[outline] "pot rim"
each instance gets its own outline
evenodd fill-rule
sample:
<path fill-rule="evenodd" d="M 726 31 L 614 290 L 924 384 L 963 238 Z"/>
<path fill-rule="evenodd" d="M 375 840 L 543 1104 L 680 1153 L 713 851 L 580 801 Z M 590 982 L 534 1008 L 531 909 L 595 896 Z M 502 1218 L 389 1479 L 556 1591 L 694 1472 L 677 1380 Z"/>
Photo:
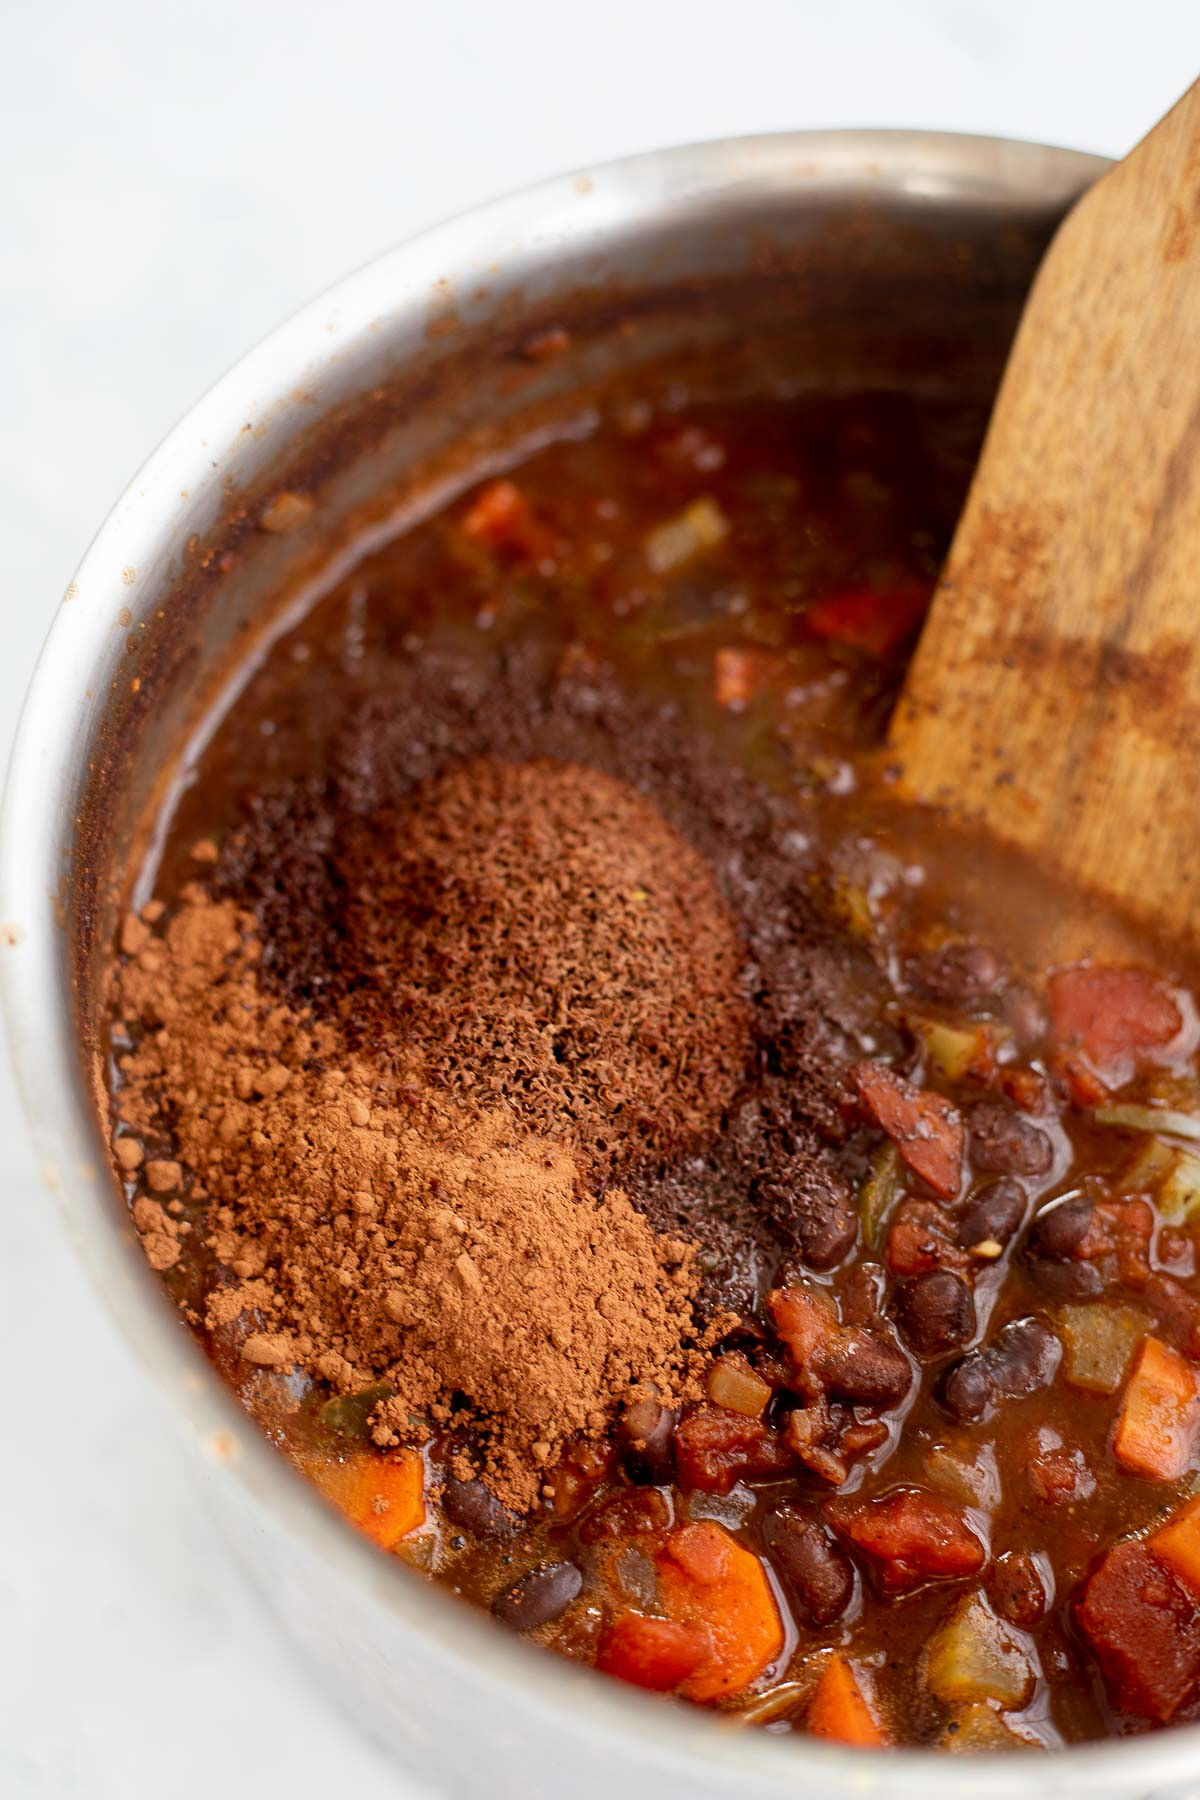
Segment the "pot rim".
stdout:
<path fill-rule="evenodd" d="M 659 1769 L 715 1768 L 781 1796 L 806 1780 L 831 1796 L 961 1791 L 962 1766 L 943 1752 L 907 1748 L 880 1755 L 722 1727 L 710 1717 L 638 1693 L 524 1644 L 432 1583 L 400 1576 L 285 1463 L 210 1367 L 111 1210 L 96 1115 L 76 1053 L 59 897 L 70 869 L 58 822 L 73 817 L 86 774 L 86 751 L 103 706 L 89 685 L 111 652 L 119 611 L 162 576 L 155 547 L 189 495 L 227 481 L 246 418 L 284 416 L 299 384 L 348 352 L 400 305 L 425 304 L 446 272 L 468 267 L 481 238 L 499 235 L 517 248 L 559 249 L 590 237 L 602 246 L 605 217 L 651 220 L 663 205 L 734 190 L 803 192 L 807 180 L 878 181 L 880 193 L 945 196 L 968 204 L 1036 199 L 1065 202 L 1108 166 L 1103 158 L 1014 139 L 921 131 L 832 130 L 760 134 L 646 152 L 550 179 L 473 208 L 368 262 L 284 322 L 222 377 L 158 446 L 117 502 L 83 558 L 46 640 L 18 723 L 0 821 L 0 986 L 19 1086 L 45 1183 L 54 1195 L 77 1253 L 128 1343 L 213 1466 L 228 1469 L 275 1521 L 346 1584 L 462 1660 L 466 1673 L 552 1712 L 570 1711 L 582 1737 L 622 1734 Z M 1048 1753 L 1016 1770 L 1009 1754 L 972 1757 L 969 1783 L 984 1800 L 1024 1787 L 1070 1795 L 1115 1793 L 1188 1776 L 1200 1767 L 1200 1725 Z"/>

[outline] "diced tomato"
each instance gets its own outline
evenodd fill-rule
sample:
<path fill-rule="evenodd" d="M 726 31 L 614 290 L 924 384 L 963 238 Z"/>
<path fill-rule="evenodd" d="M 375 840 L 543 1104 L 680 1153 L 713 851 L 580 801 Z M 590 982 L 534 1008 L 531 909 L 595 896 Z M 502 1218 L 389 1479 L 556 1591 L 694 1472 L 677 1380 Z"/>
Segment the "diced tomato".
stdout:
<path fill-rule="evenodd" d="M 1136 1198 L 1099 1203 L 1094 1206 L 1085 1232 L 1073 1254 L 1080 1260 L 1095 1260 L 1115 1254 L 1120 1281 L 1129 1286 L 1142 1287 L 1150 1276 L 1150 1250 L 1155 1224 L 1153 1209 L 1146 1201 Z"/>
<path fill-rule="evenodd" d="M 709 1648 L 705 1659 L 679 1686 L 685 1696 L 697 1702 L 717 1701 L 740 1691 L 761 1674 L 783 1649 L 784 1635 L 778 1608 L 761 1561 L 714 1522 L 700 1519 L 671 1534 L 656 1564 L 664 1608 L 673 1620 L 708 1632 Z"/>
<path fill-rule="evenodd" d="M 1031 1446 L 1026 1466 L 1029 1481 L 1034 1494 L 1047 1505 L 1074 1505 L 1095 1493 L 1096 1479 L 1081 1449 L 1060 1442 L 1048 1441 L 1059 1437 L 1051 1428 L 1044 1428 Z"/>
<path fill-rule="evenodd" d="M 1200 1682 L 1200 1610 L 1170 1570 L 1145 1542 L 1129 1541 L 1112 1548 L 1087 1583 L 1076 1608 L 1077 1621 L 1099 1664 L 1113 1706 L 1123 1712 L 1165 1724 L 1195 1693 Z"/>
<path fill-rule="evenodd" d="M 959 1272 L 967 1268 L 971 1260 L 967 1251 L 956 1243 L 956 1226 L 937 1205 L 928 1201 L 910 1198 L 902 1201 L 894 1213 L 887 1240 L 885 1258 L 889 1270 L 898 1277 L 909 1278 L 943 1269 Z"/>
<path fill-rule="evenodd" d="M 717 1407 L 701 1405 L 686 1409 L 675 1432 L 675 1451 L 679 1483 L 685 1492 L 696 1490 L 720 1494 L 728 1493 L 741 1478 L 765 1478 L 794 1466 L 793 1458 L 776 1433 L 761 1421 Z"/>
<path fill-rule="evenodd" d="M 413 1450 L 384 1455 L 367 1450 L 339 1461 L 323 1461 L 312 1465 L 312 1474 L 321 1491 L 362 1531 L 384 1550 L 390 1550 L 425 1522 L 424 1473 L 421 1456 Z"/>
<path fill-rule="evenodd" d="M 543 523 L 535 517 L 527 499 L 515 483 L 507 479 L 498 479 L 487 484 L 475 497 L 462 521 L 462 531 L 466 537 L 501 553 L 536 562 L 553 550 L 553 537 Z"/>
<path fill-rule="evenodd" d="M 777 1332 L 795 1365 L 802 1369 L 814 1369 L 821 1364 L 839 1329 L 839 1322 L 831 1298 L 798 1285 L 771 1291 L 768 1300 L 768 1309 Z"/>
<path fill-rule="evenodd" d="M 708 1633 L 696 1625 L 627 1612 L 617 1618 L 602 1637 L 595 1664 L 597 1668 L 637 1686 L 661 1692 L 670 1692 L 692 1675 L 712 1652 Z"/>
<path fill-rule="evenodd" d="M 849 590 L 827 596 L 810 606 L 805 615 L 805 622 L 810 632 L 821 638 L 847 646 L 877 657 L 885 657 L 897 650 L 910 638 L 924 615 L 928 602 L 928 592 L 907 590 L 881 594 L 864 588 Z"/>
<path fill-rule="evenodd" d="M 1174 1349 L 1149 1336 L 1142 1346 L 1127 1383 L 1113 1438 L 1113 1455 L 1124 1468 L 1146 1479 L 1174 1483 L 1185 1473 L 1195 1453 L 1200 1410 L 1195 1377 L 1187 1362 Z"/>
<path fill-rule="evenodd" d="M 978 1573 L 986 1562 L 986 1550 L 960 1509 L 941 1496 L 917 1488 L 906 1488 L 866 1501 L 830 1501 L 825 1511 L 835 1531 L 871 1560 L 879 1587 L 886 1595 L 908 1592 L 929 1582 L 960 1579 Z"/>
<path fill-rule="evenodd" d="M 1124 1085 L 1144 1063 L 1162 1059 L 1160 1055 L 1179 1035 L 1184 1021 L 1178 1005 L 1166 983 L 1146 969 L 1126 966 L 1085 964 L 1057 971 L 1048 982 L 1052 1038 L 1056 1047 L 1055 1068 L 1067 1080 L 1077 1104 L 1094 1105 L 1107 1090 Z"/>
<path fill-rule="evenodd" d="M 1046 1084 L 1044 1078 L 1034 1070 L 1017 1066 L 1005 1066 L 997 1072 L 996 1084 L 1009 1100 L 1022 1111 L 1034 1113 L 1041 1111 L 1046 1098 Z"/>
<path fill-rule="evenodd" d="M 1148 1546 L 1159 1559 L 1167 1564 L 1193 1594 L 1200 1595 L 1200 1495 L 1188 1502 L 1146 1540 Z"/>
<path fill-rule="evenodd" d="M 672 1503 L 668 1492 L 654 1487 L 636 1487 L 619 1490 L 603 1499 L 587 1513 L 578 1528 L 582 1541 L 589 1544 L 626 1540 L 640 1536 L 657 1535 L 669 1528 L 673 1521 Z"/>
<path fill-rule="evenodd" d="M 876 1720 L 852 1664 L 841 1655 L 834 1655 L 822 1672 L 813 1695 L 806 1720 L 806 1728 L 810 1735 L 859 1747 L 882 1748 L 888 1741 Z"/>
<path fill-rule="evenodd" d="M 948 1100 L 932 1091 L 916 1089 L 883 1064 L 866 1062 L 855 1065 L 852 1073 L 866 1111 L 897 1146 L 902 1161 L 944 1198 L 956 1199 L 961 1182 L 964 1146 L 964 1128 L 961 1116 Z"/>
<path fill-rule="evenodd" d="M 582 1437 L 568 1444 L 552 1479 L 554 1491 L 552 1502 L 556 1518 L 564 1522 L 575 1518 L 590 1502 L 611 1471 L 615 1452 L 610 1444 L 600 1445 Z"/>

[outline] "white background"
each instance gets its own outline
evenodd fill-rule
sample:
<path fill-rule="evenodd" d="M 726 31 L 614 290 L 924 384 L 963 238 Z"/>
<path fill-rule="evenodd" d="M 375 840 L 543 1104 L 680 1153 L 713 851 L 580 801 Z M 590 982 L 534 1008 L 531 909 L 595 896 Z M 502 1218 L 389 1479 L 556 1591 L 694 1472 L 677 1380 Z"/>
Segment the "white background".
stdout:
<path fill-rule="evenodd" d="M 184 7 L 175 0 L 0 0 L 0 750 L 6 750 L 29 669 L 56 602 L 99 519 L 158 438 L 234 358 L 316 290 L 427 222 L 545 173 L 672 141 L 773 128 L 859 124 L 937 127 L 1028 136 L 1116 154 L 1131 145 L 1200 69 L 1200 8 L 1194 0 L 613 0 L 585 7 L 546 0 L 212 0 Z M 33 1174 L 5 1065 L 0 1070 L 0 1366 L 0 1795 L 195 1800 L 203 1796 L 403 1796 L 400 1780 L 316 1692 L 240 1582 L 147 1403 L 141 1379 L 80 1276 Z"/>

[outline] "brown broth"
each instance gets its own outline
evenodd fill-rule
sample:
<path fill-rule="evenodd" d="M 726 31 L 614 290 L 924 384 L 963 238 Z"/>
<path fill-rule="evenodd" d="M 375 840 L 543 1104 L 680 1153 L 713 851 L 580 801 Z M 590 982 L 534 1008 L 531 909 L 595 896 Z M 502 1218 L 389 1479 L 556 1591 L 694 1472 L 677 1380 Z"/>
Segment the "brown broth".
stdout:
<path fill-rule="evenodd" d="M 879 1037 L 904 1040 L 908 1075 L 966 1105 L 995 1089 L 995 1079 L 938 1077 L 912 1028 L 920 1008 L 904 985 L 905 956 L 949 937 L 994 945 L 1011 971 L 1003 1005 L 982 1011 L 926 1004 L 928 1016 L 974 1030 L 982 1018 L 998 1026 L 999 1063 L 1043 1078 L 1037 1123 L 1054 1147 L 1052 1168 L 1022 1178 L 1031 1209 L 1066 1194 L 1121 1195 L 1137 1139 L 1093 1123 L 1052 1078 L 1042 973 L 1048 964 L 1116 943 L 1186 985 L 1192 972 L 1000 852 L 963 840 L 891 799 L 881 734 L 973 464 L 983 422 L 977 408 L 890 392 L 644 416 L 630 411 L 533 455 L 513 475 L 553 549 L 531 559 L 471 539 L 462 528 L 469 495 L 368 556 L 276 642 L 249 678 L 179 791 L 152 890 L 169 905 L 194 872 L 189 846 L 235 830 L 252 795 L 325 768 L 348 717 L 395 691 L 416 667 L 494 669 L 515 646 L 530 646 L 548 669 L 572 647 L 603 659 L 626 691 L 669 704 L 690 732 L 789 805 L 815 856 L 825 901 L 849 937 L 868 942 L 886 983 Z M 1115 1461 L 1110 1442 L 1119 1395 L 1084 1392 L 1062 1378 L 974 1423 L 954 1421 L 935 1391 L 956 1351 L 914 1357 L 919 1376 L 902 1405 L 884 1410 L 885 1442 L 852 1461 L 842 1493 L 866 1497 L 907 1484 L 948 1494 L 989 1544 L 993 1569 L 974 1581 L 929 1582 L 902 1599 L 880 1595 L 867 1558 L 854 1557 L 854 1598 L 827 1628 L 805 1624 L 778 1569 L 771 1576 L 786 1625 L 786 1649 L 730 1706 L 777 1710 L 771 1729 L 800 1732 L 825 1650 L 850 1652 L 894 1741 L 952 1743 L 958 1714 L 927 1688 L 921 1651 L 972 1585 L 993 1592 L 995 1559 L 1011 1551 L 1033 1556 L 1051 1593 L 1043 1620 L 1010 1632 L 1033 1672 L 1030 1696 L 1004 1716 L 1009 1733 L 1048 1745 L 1144 1727 L 1145 1720 L 1115 1709 L 1073 1618 L 1071 1601 L 1107 1546 L 1166 1515 L 1188 1491 L 1198 1460 L 1173 1484 L 1139 1479 Z M 582 1594 L 533 1636 L 589 1662 L 616 1608 L 653 1608 L 654 1561 L 630 1539 L 615 1577 L 593 1529 L 613 1493 L 639 1494 L 615 1464 L 592 1482 L 569 1472 L 545 1507 L 498 1542 L 441 1518 L 437 1504 L 397 1554 L 482 1605 L 543 1560 L 571 1560 L 585 1573 Z M 319 1479 L 365 1426 L 365 1411 L 337 1401 L 332 1431 L 326 1395 L 298 1378 L 244 1370 L 234 1337 L 207 1342 L 218 1368 L 282 1450 Z M 786 1499 L 818 1516 L 832 1489 L 800 1465 L 782 1478 L 738 1481 L 727 1494 L 662 1487 L 676 1520 L 712 1517 L 757 1551 L 765 1518 Z M 1016 1239 L 975 1279 L 976 1343 L 991 1342 L 1008 1320 L 1060 1318 L 1062 1304 Z M 851 643 L 814 629 L 814 604 L 853 594 L 892 596 L 907 627 L 868 644 L 879 619 L 851 614 Z M 845 1296 L 865 1263 L 878 1272 L 887 1317 L 898 1304 L 883 1240 L 805 1278 L 813 1288 Z M 660 530 L 701 500 L 725 534 L 668 569 Z M 1030 1481 L 1030 1462 L 1062 1445 L 1084 1471 L 1075 1494 L 1049 1502 Z M 194 1306 L 217 1274 L 198 1230 L 167 1285 Z M 1195 1289 L 1191 1229 L 1163 1238 L 1159 1220 L 1151 1263 Z M 1194 1033 L 1188 1033 L 1171 1072 L 1195 1093 Z M 845 1153 L 857 1183 L 878 1135 Z M 1144 1305 L 1144 1297 L 1107 1280 L 1104 1301 Z M 443 1472 L 436 1440 L 426 1450 L 431 1488 Z M 1134 1081 L 1122 1098 L 1153 1100 L 1158 1091 Z M 720 699 L 722 669 L 746 690 Z M 1175 1716 L 1196 1717 L 1200 1698 L 1192 1694 Z M 998 1178 L 978 1167 L 975 1188 Z"/>

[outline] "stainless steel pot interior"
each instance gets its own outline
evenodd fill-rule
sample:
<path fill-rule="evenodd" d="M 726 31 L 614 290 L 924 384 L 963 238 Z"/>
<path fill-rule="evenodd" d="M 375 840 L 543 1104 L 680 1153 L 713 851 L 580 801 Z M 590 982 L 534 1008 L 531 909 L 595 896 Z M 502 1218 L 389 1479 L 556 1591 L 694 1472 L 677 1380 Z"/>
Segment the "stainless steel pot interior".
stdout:
<path fill-rule="evenodd" d="M 868 1756 L 739 1730 L 622 1689 L 528 1648 L 439 1590 L 405 1577 L 345 1529 L 275 1455 L 219 1384 L 162 1294 L 134 1241 L 115 1190 L 99 1125 L 92 1035 L 97 962 L 108 939 L 139 821 L 162 794 L 169 753 L 184 731 L 202 731 L 219 701 L 224 667 L 272 628 L 283 595 L 318 579 L 330 543 L 371 522 L 394 529 L 395 509 L 425 506 L 480 462 L 512 454 L 513 443 L 585 416 L 596 382 L 623 379 L 666 396 L 681 381 L 724 389 L 866 380 L 993 388 L 1036 259 L 1064 207 L 1104 166 L 1098 159 L 1021 143 L 903 133 L 794 134 L 672 149 L 548 183 L 488 205 L 382 258 L 304 310 L 231 371 L 153 455 L 103 526 L 69 589 L 32 682 L 9 773 L 0 847 L 4 998 L 24 1098 L 48 1182 L 80 1255 L 190 1443 L 237 1550 L 324 1683 L 427 1782 L 460 1796 L 958 1794 L 964 1765 L 926 1752 Z M 979 1795 L 1152 1795 L 1193 1789 L 1200 1778 L 1200 1727 L 1046 1757 L 972 1761 Z M 255 528 L 263 496 L 293 485 L 316 499 L 310 525 L 285 538 Z M 572 331 L 572 351 L 546 365 L 521 354 L 532 330 L 563 321 Z M 390 527 L 372 502 L 384 487 L 393 493 Z"/>

